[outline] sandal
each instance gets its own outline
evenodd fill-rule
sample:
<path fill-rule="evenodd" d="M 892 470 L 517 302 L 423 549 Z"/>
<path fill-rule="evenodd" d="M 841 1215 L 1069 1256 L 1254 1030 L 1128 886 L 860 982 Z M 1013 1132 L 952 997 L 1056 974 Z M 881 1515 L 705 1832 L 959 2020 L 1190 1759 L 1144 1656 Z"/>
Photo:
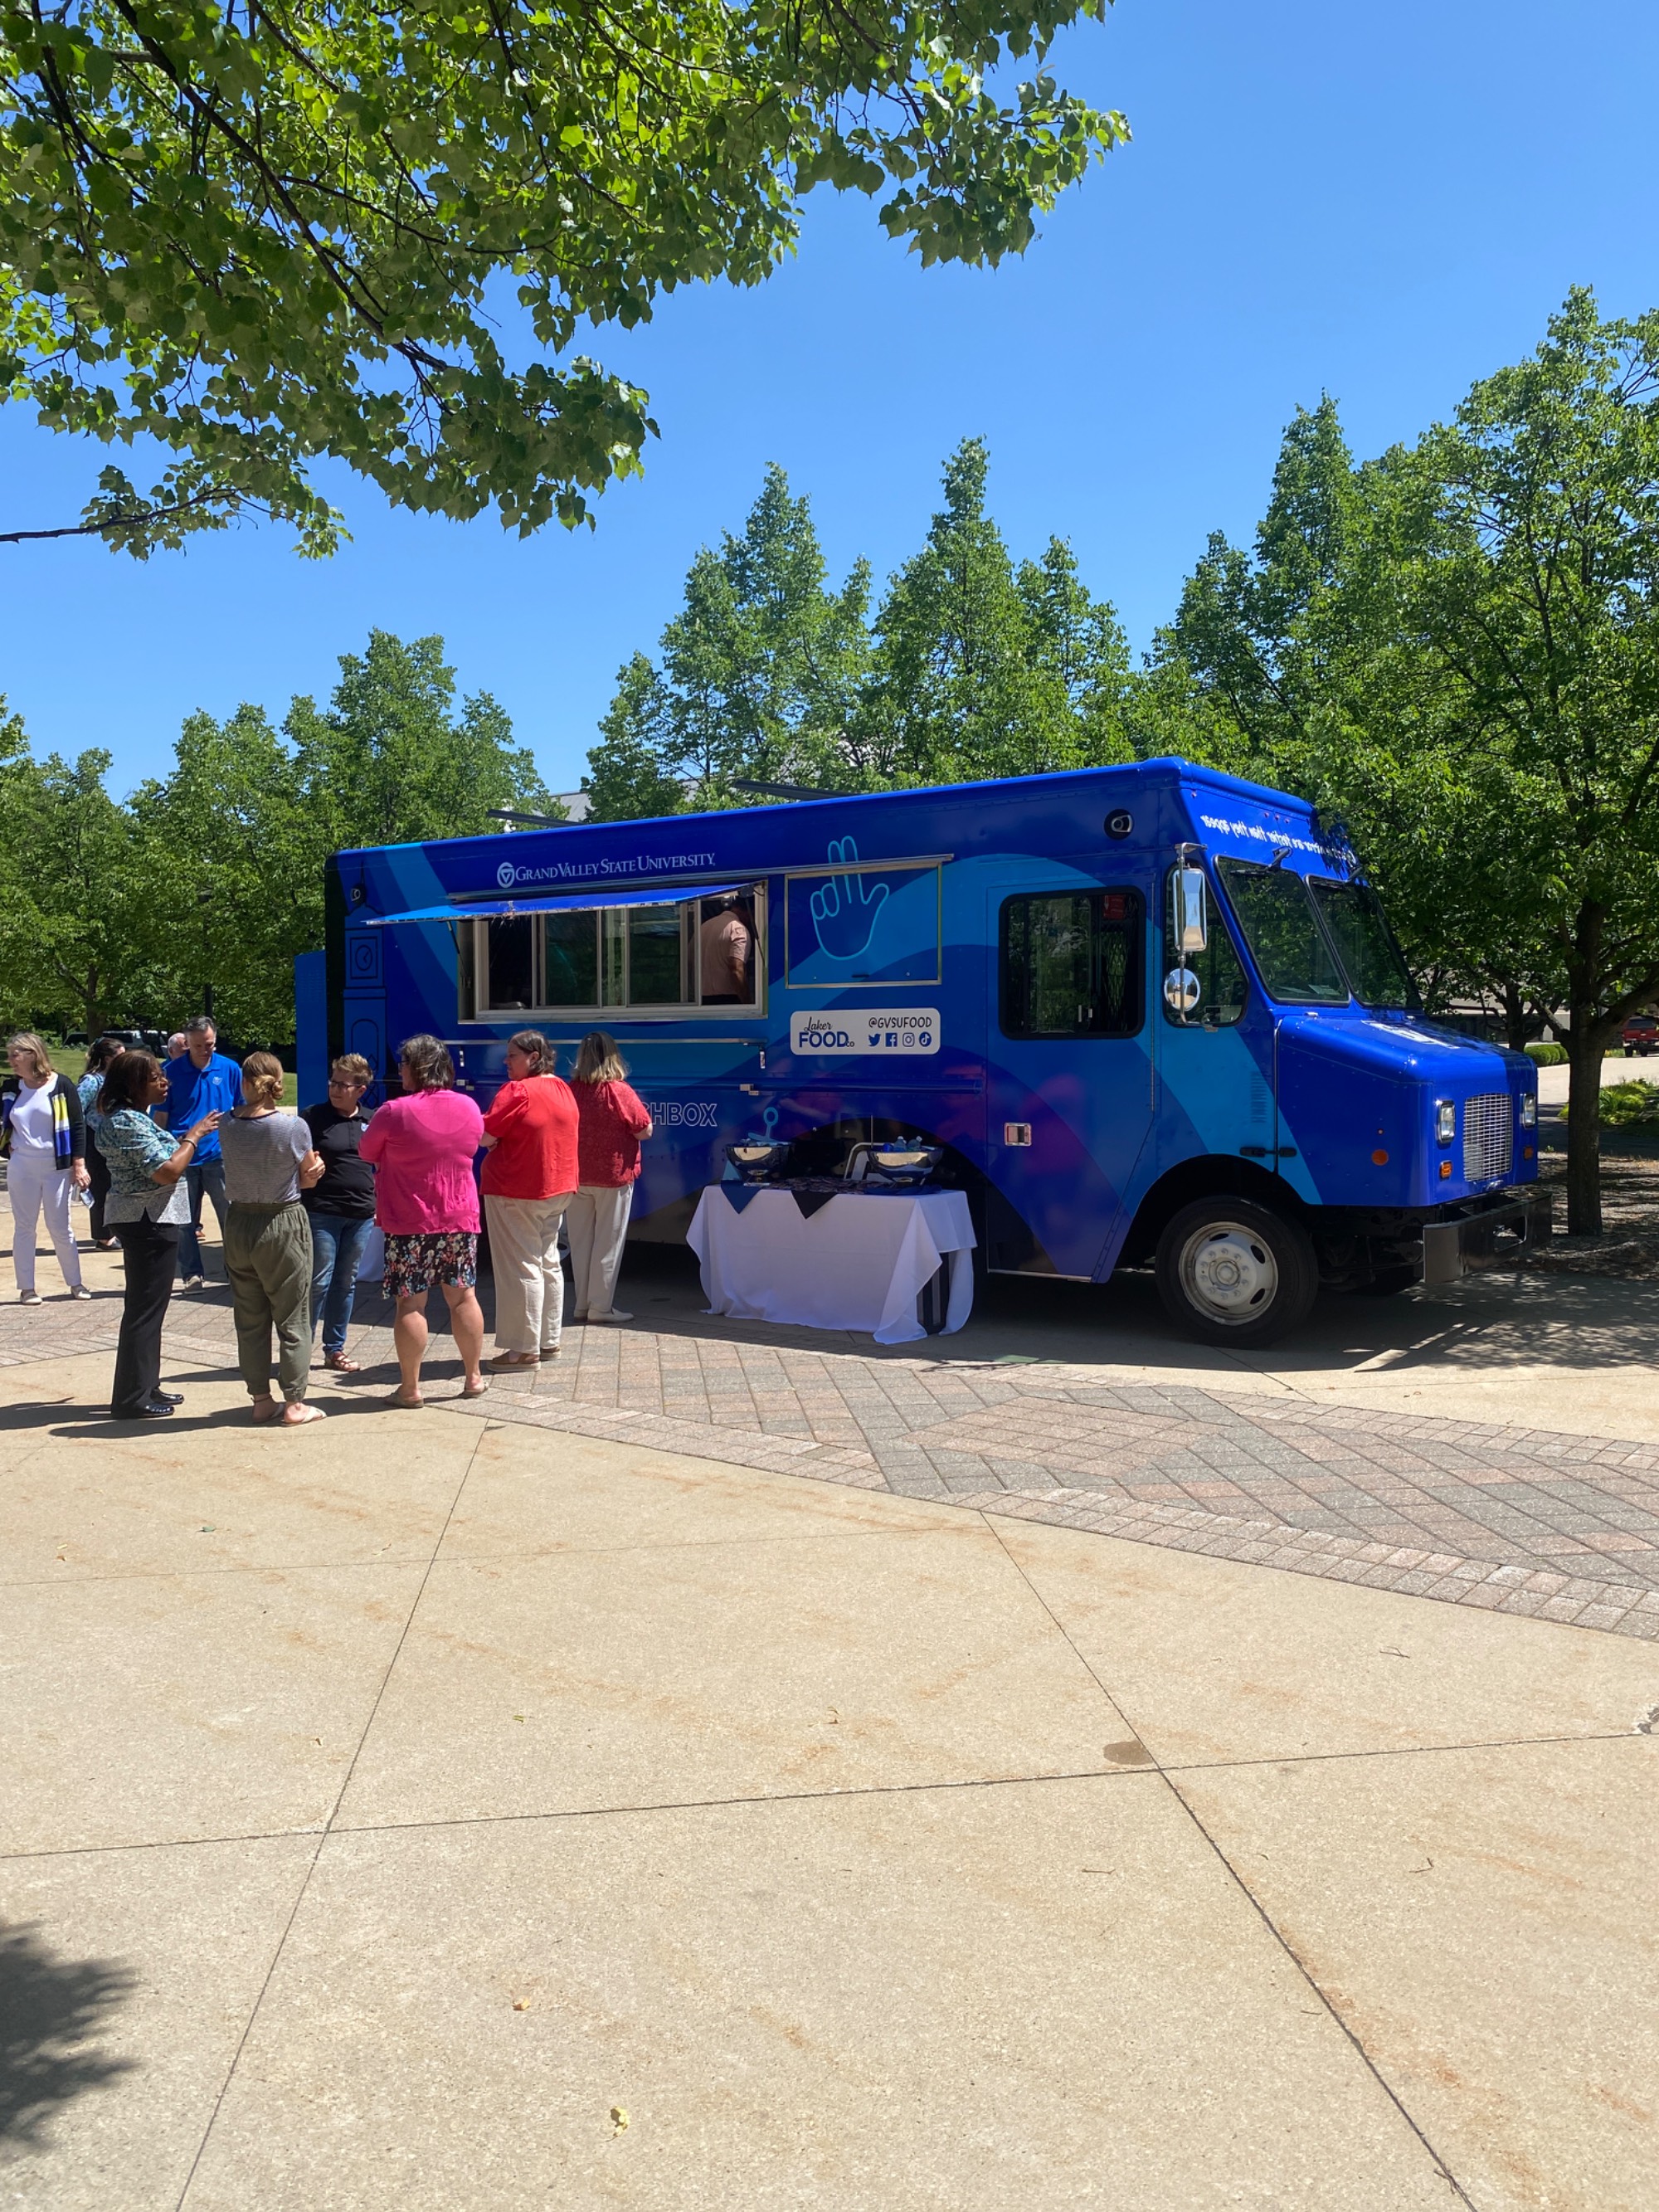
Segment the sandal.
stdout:
<path fill-rule="evenodd" d="M 361 1363 L 356 1362 L 343 1352 L 325 1354 L 323 1364 L 325 1369 L 338 1372 L 351 1373 L 362 1371 Z"/>
<path fill-rule="evenodd" d="M 477 1377 L 464 1382 L 462 1395 L 465 1399 L 475 1399 L 485 1394 L 489 1387 L 489 1377 L 481 1373 Z"/>
<path fill-rule="evenodd" d="M 263 1399 L 252 1401 L 252 1417 L 256 1425 L 269 1425 L 278 1419 L 280 1408 L 277 1401 L 268 1396 Z"/>
<path fill-rule="evenodd" d="M 539 1364 L 541 1355 L 532 1352 L 526 1354 L 501 1352 L 483 1364 L 489 1373 L 509 1372 L 537 1367 Z"/>
<path fill-rule="evenodd" d="M 387 1407 L 403 1410 L 424 1410 L 425 1401 L 422 1397 L 417 1396 L 412 1399 L 404 1396 L 400 1387 L 382 1401 Z"/>
<path fill-rule="evenodd" d="M 276 1425 L 293 1427 L 307 1425 L 326 1418 L 325 1410 L 302 1401 L 289 1401 Z"/>

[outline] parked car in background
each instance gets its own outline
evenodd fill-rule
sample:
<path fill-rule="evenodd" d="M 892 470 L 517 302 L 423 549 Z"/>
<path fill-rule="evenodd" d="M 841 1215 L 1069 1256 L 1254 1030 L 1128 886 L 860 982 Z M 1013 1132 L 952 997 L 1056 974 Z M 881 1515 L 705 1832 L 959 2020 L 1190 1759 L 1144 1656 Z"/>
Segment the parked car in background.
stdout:
<path fill-rule="evenodd" d="M 1659 1016 L 1650 1013 L 1631 1015 L 1624 1024 L 1621 1040 L 1626 1054 L 1647 1057 L 1659 1048 Z"/>
<path fill-rule="evenodd" d="M 159 1054 L 164 1050 L 165 1036 L 161 1031 L 135 1028 L 112 1028 L 98 1031 L 97 1035 L 119 1038 L 128 1048 L 140 1048 Z M 63 1042 L 64 1048 L 87 1048 L 91 1041 L 84 1029 L 64 1032 Z"/>

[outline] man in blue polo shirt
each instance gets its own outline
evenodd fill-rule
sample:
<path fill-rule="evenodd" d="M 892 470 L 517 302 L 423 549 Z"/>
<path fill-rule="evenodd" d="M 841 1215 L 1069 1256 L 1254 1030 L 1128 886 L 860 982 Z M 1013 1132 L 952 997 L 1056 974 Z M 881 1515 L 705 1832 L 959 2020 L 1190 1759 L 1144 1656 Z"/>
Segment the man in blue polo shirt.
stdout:
<path fill-rule="evenodd" d="M 216 1052 L 216 1029 L 210 1017 L 198 1016 L 185 1026 L 185 1053 L 164 1065 L 169 1091 L 165 1118 L 171 1131 L 185 1131 L 210 1112 L 230 1113 L 241 1103 L 241 1071 L 234 1060 Z M 210 1131 L 199 1140 L 194 1161 L 185 1171 L 190 1201 L 190 1223 L 179 1224 L 179 1267 L 184 1287 L 192 1291 L 203 1287 L 204 1268 L 199 1237 L 204 1194 L 211 1198 L 222 1239 L 226 1213 L 224 1164 L 218 1134 Z"/>

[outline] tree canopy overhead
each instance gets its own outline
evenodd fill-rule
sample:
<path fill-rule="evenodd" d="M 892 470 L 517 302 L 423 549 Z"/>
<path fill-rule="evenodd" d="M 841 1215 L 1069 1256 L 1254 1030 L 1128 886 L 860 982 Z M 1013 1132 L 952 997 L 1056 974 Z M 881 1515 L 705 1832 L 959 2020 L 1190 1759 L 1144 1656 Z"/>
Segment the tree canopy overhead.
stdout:
<path fill-rule="evenodd" d="M 1029 244 L 1036 216 L 1127 128 L 1059 88 L 1042 64 L 1059 28 L 1104 13 L 1106 0 L 643 0 L 570 7 L 527 0 L 0 0 L 0 395 L 33 401 L 44 424 L 119 445 L 149 437 L 175 457 L 147 496 L 111 466 L 80 527 L 139 556 L 250 507 L 295 525 L 303 550 L 327 552 L 342 526 L 310 479 L 315 456 L 341 459 L 401 505 L 465 519 L 492 507 L 520 532 L 590 518 L 587 495 L 637 469 L 650 423 L 646 393 L 571 349 L 584 328 L 646 320 L 659 293 L 693 280 L 761 281 L 793 246 L 803 195 L 820 183 L 880 195 L 883 226 L 931 261 L 992 262 Z M 538 356 L 517 366 L 501 334 L 502 279 L 516 291 Z"/>

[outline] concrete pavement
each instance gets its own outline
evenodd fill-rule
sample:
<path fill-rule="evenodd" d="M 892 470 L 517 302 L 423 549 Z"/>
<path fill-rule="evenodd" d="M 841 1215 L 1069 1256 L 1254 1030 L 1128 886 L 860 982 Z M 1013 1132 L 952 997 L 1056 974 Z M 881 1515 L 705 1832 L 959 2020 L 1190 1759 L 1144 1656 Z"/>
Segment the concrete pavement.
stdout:
<path fill-rule="evenodd" d="M 119 1437 L 94 1417 L 108 1381 L 111 1308 L 0 1310 L 0 2204 L 63 2212 L 735 2208 L 1276 2207 L 1276 2212 L 1650 2212 L 1656 2202 L 1651 1838 L 1659 1806 L 1659 1650 L 1645 1640 L 1107 1536 L 882 1486 L 880 1471 L 812 1481 L 741 1455 L 813 1441 L 760 1423 L 779 1409 L 684 1401 L 688 1341 L 720 1397 L 684 1285 L 668 1263 L 635 1278 L 656 1328 L 611 1334 L 611 1407 L 551 1395 L 543 1409 L 613 1433 L 545 1426 L 527 1394 L 501 1389 L 478 1414 L 387 1412 L 361 1386 L 317 1391 L 333 1418 L 289 1435 L 251 1429 L 216 1303 L 178 1306 L 168 1368 L 189 1399 L 183 1419 Z M 1346 1308 L 1275 1360 L 1218 1364 L 1169 1340 L 1132 1289 L 1063 1311 L 985 1312 L 944 1366 L 890 1354 L 871 1366 L 900 1413 L 922 1387 L 997 1392 L 993 1369 L 1053 1390 L 1193 1387 L 1222 1404 L 1417 1414 L 1421 1395 L 1501 1437 L 1501 1415 L 1590 1443 L 1659 1434 L 1645 1286 L 1529 1280 Z M 679 1397 L 651 1431 L 702 1440 L 696 1455 L 614 1432 L 647 1370 Z M 846 1341 L 816 1357 L 862 1438 L 865 1346 Z M 842 1420 L 803 1379 L 802 1420 Z M 1132 1413 L 1100 1408 L 1111 1438 L 1133 1434 Z"/>

